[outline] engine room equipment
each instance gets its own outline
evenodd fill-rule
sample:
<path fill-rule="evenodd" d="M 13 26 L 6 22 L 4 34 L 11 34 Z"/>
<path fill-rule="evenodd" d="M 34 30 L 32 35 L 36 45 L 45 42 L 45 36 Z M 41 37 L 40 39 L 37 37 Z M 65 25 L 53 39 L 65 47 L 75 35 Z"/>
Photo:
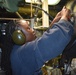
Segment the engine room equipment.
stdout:
<path fill-rule="evenodd" d="M 4 8 L 9 12 L 14 12 L 18 11 L 18 7 L 19 9 L 18 4 L 21 0 L 13 0 L 15 1 L 11 0 L 0 0 L 0 5 L 3 9 Z"/>
<path fill-rule="evenodd" d="M 71 18 L 72 16 L 71 20 L 74 26 L 75 24 L 76 26 L 76 0 L 71 0 L 73 1 L 69 1 L 66 5 L 67 8 L 71 10 Z"/>

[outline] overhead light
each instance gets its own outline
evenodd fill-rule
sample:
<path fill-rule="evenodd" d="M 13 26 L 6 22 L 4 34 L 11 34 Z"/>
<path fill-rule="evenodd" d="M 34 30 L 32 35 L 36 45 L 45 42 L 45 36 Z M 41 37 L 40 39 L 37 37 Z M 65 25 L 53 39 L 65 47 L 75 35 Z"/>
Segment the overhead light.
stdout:
<path fill-rule="evenodd" d="M 61 1 L 59 0 L 48 0 L 48 5 L 55 5 L 59 3 Z M 31 3 L 37 3 L 35 2 L 39 1 L 43 2 L 45 0 L 25 0 L 25 2 L 29 3 L 33 2 Z"/>
<path fill-rule="evenodd" d="M 33 2 L 31 3 L 36 3 L 36 0 L 25 0 L 25 2 L 29 3 Z"/>
<path fill-rule="evenodd" d="M 61 0 L 48 0 L 48 5 L 57 5 L 60 1 Z"/>

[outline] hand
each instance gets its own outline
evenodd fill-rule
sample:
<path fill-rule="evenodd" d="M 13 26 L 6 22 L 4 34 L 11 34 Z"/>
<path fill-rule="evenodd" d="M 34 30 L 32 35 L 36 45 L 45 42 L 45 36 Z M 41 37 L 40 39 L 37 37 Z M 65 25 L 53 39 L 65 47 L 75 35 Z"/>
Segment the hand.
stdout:
<path fill-rule="evenodd" d="M 57 22 L 61 19 L 68 20 L 69 19 L 71 15 L 71 11 L 64 6 L 61 11 L 57 13 L 57 14 L 53 20 L 50 25 L 51 28 L 53 24 Z"/>
<path fill-rule="evenodd" d="M 67 20 L 70 19 L 71 13 L 71 11 L 64 6 L 61 11 L 61 17 L 62 15 L 61 19 Z"/>

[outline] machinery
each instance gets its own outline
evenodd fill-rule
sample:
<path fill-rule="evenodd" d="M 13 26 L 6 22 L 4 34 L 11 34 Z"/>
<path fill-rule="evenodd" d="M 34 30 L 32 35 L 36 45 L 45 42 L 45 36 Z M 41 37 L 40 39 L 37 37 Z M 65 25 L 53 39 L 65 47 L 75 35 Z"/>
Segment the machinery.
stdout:
<path fill-rule="evenodd" d="M 49 23 L 53 20 L 53 17 L 55 16 L 56 13 L 59 11 L 49 11 L 49 12 L 54 12 L 52 13 L 52 16 L 48 12 L 41 8 L 41 5 L 39 4 L 36 5 L 36 4 L 35 5 L 31 4 L 31 8 L 27 7 L 26 9 L 24 8 L 25 7 L 25 1 L 24 0 L 16 0 L 14 1 L 13 5 L 12 2 L 13 0 L 5 0 L 5 1 L 7 4 L 3 4 L 3 2 L 4 0 L 0 0 L 0 7 L 7 10 L 6 11 L 8 11 L 8 13 L 12 13 L 12 12 L 15 13 L 15 14 L 18 18 L 13 17 L 13 18 L 6 18 L 5 16 L 3 19 L 2 17 L 0 18 L 0 36 L 2 35 L 5 36 L 6 35 L 6 31 L 5 30 L 6 30 L 6 28 L 10 20 L 12 21 L 12 20 L 19 20 L 20 19 L 28 20 L 30 22 L 30 26 L 36 30 L 36 31 L 39 31 L 41 33 L 40 35 L 42 35 L 43 31 L 44 31 L 49 27 L 46 26 L 43 27 L 43 26 L 41 26 L 42 25 L 42 15 L 41 15 L 42 13 L 41 11 L 43 11 L 49 17 L 49 20 L 48 19 Z M 74 34 L 74 36 L 71 41 L 67 46 L 61 55 L 60 55 L 59 59 L 57 60 L 58 62 L 57 62 L 57 65 L 55 64 L 55 65 L 54 64 L 52 69 L 54 69 L 57 68 L 61 70 L 62 75 L 71 75 L 71 71 L 73 70 L 69 68 L 71 67 L 72 60 L 73 58 L 76 58 L 76 51 L 75 50 L 76 49 L 76 45 L 74 44 L 74 45 L 72 45 L 74 42 L 76 38 L 76 35 Z M 70 8 L 68 4 L 70 4 L 70 3 L 67 3 L 66 6 L 71 9 L 71 12 L 72 12 L 72 17 L 71 17 L 70 22 L 75 26 L 76 23 L 76 10 L 75 10 L 75 7 L 76 7 L 76 0 L 73 1 L 73 0 L 71 1 L 71 5 L 70 5 L 71 7 Z M 20 12 L 21 10 L 26 11 L 25 13 L 22 14 L 25 14 L 26 17 L 29 15 L 29 12 L 31 13 L 31 16 L 26 19 L 24 17 L 22 17 L 22 15 L 20 15 L 19 13 L 22 13 L 22 12 Z M 1 46 L 2 44 L 1 44 L 1 37 L 0 37 L 0 66 L 1 66 L 1 55 L 2 55 L 2 49 Z M 5 75 L 5 71 L 2 70 L 1 67 L 0 67 L 0 75 Z M 27 2 L 26 6 L 30 6 Z M 19 7 L 19 6 L 23 6 L 23 9 L 21 9 L 22 7 Z M 28 9 L 29 10 L 29 12 L 27 11 L 26 10 Z M 32 14 L 30 10 L 32 10 Z M 50 6 L 54 8 L 53 6 Z M 20 9 L 18 10 L 18 8 Z M 40 10 L 40 12 L 38 12 Z M 28 12 L 28 14 L 26 12 Z M 38 15 L 40 15 L 39 17 Z M 57 8 L 59 8 L 57 7 Z M 34 12 L 33 11 L 34 10 Z M 35 25 L 35 27 L 34 26 Z M 38 36 L 40 36 L 38 35 Z M 45 65 L 46 66 L 46 64 Z M 48 74 L 49 75 L 49 73 Z M 14 7 L 13 6 L 14 6 Z M 61 7 L 62 8 L 62 7 Z M 34 9 L 33 9 L 34 8 Z M 24 10 L 25 9 L 25 10 Z M 54 13 L 54 14 L 53 14 Z M 13 15 L 13 14 L 12 14 Z M 27 16 L 26 16 L 27 15 Z M 39 33 L 38 33 L 39 34 Z M 69 51 L 69 52 L 68 52 Z M 54 63 L 54 62 L 53 63 Z"/>

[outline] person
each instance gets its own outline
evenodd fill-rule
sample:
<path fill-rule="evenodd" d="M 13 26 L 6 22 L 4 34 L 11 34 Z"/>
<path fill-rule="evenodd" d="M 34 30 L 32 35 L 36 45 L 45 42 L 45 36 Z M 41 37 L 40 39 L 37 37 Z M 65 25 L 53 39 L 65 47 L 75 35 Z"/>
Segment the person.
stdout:
<path fill-rule="evenodd" d="M 25 35 L 26 37 L 26 43 L 22 45 L 18 45 L 14 44 L 12 48 L 9 53 L 10 53 L 10 57 L 7 54 L 8 58 L 10 58 L 10 61 L 9 60 L 11 67 L 12 71 L 12 75 L 42 75 L 41 67 L 45 64 L 45 62 L 50 60 L 56 57 L 62 53 L 64 49 L 70 41 L 72 36 L 74 32 L 73 26 L 68 20 L 68 16 L 70 16 L 70 10 L 68 9 L 64 6 L 62 9 L 56 16 L 53 20 L 51 24 L 50 23 L 50 28 L 44 32 L 42 36 L 38 38 L 36 38 L 35 33 L 29 26 L 27 22 L 26 21 L 23 25 L 19 20 L 17 23 L 18 26 L 19 24 L 19 30 L 20 28 Z M 8 49 L 11 47 L 7 48 Z"/>

